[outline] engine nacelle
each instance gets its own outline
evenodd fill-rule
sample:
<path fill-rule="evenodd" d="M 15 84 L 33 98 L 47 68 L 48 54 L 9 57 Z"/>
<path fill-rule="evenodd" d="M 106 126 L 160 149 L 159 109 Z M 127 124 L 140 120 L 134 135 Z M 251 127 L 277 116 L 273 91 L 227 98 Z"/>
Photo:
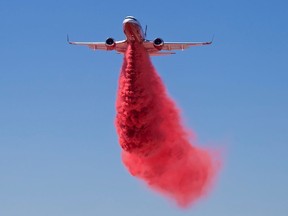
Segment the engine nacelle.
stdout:
<path fill-rule="evenodd" d="M 161 50 L 163 47 L 164 43 L 163 39 L 159 38 L 156 38 L 153 42 L 153 44 L 156 49 Z"/>
<path fill-rule="evenodd" d="M 106 46 L 108 50 L 113 50 L 115 48 L 116 44 L 114 39 L 112 38 L 107 38 L 105 42 Z"/>

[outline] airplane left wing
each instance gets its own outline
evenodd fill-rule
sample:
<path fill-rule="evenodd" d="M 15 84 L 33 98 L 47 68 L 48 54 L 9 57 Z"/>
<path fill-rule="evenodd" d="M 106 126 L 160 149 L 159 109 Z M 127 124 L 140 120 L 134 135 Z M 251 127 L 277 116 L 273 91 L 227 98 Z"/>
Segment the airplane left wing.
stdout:
<path fill-rule="evenodd" d="M 162 41 L 162 44 L 159 44 L 158 46 L 154 44 L 154 41 L 147 40 L 143 42 L 143 44 L 147 51 L 151 56 L 162 55 L 162 53 L 165 55 L 170 54 L 174 54 L 176 53 L 168 52 L 160 52 L 163 51 L 182 50 L 186 49 L 193 46 L 199 46 L 208 45 L 212 44 L 212 41 L 206 42 L 166 42 Z"/>
<path fill-rule="evenodd" d="M 69 44 L 76 45 L 86 46 L 90 48 L 90 49 L 97 50 L 107 50 L 105 51 L 115 50 L 120 53 L 125 53 L 125 52 L 127 48 L 127 41 L 125 40 L 119 41 L 115 41 L 114 44 L 110 45 L 110 46 L 105 43 L 107 42 L 72 42 L 70 41 L 68 36 L 67 35 L 67 40 Z"/>
<path fill-rule="evenodd" d="M 208 45 L 212 44 L 212 41 L 208 42 L 164 42 L 162 49 L 163 50 L 183 50 L 188 48 L 192 46 L 199 46 Z"/>

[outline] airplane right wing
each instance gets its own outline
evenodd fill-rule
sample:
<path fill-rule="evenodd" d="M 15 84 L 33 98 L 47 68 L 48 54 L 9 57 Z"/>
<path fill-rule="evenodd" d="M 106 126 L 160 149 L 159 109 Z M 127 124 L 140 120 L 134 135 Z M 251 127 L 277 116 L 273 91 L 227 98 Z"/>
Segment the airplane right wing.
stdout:
<path fill-rule="evenodd" d="M 90 48 L 90 49 L 97 50 L 107 50 L 105 51 L 115 50 L 119 53 L 125 53 L 125 52 L 127 48 L 127 42 L 126 40 L 118 41 L 114 41 L 111 37 L 111 44 L 109 45 L 105 42 L 72 42 L 70 41 L 68 36 L 67 35 L 67 40 L 69 44 L 76 45 L 86 46 Z"/>

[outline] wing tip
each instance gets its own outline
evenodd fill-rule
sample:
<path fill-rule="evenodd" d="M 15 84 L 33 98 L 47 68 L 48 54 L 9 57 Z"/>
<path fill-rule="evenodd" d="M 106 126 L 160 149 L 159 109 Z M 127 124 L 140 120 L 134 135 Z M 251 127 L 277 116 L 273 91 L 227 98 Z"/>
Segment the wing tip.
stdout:
<path fill-rule="evenodd" d="M 67 33 L 67 38 L 66 39 L 68 44 L 74 44 L 74 43 L 70 41 L 69 35 Z"/>
<path fill-rule="evenodd" d="M 213 43 L 215 34 L 213 34 L 211 41 L 208 43 L 211 44 Z"/>

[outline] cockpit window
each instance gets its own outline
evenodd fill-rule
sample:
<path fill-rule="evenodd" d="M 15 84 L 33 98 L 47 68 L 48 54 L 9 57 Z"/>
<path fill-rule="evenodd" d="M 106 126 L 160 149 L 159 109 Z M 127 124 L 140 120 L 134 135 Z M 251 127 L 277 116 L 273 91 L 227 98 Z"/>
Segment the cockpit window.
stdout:
<path fill-rule="evenodd" d="M 132 16 L 127 16 L 126 19 L 131 19 L 138 22 L 137 19 Z"/>

